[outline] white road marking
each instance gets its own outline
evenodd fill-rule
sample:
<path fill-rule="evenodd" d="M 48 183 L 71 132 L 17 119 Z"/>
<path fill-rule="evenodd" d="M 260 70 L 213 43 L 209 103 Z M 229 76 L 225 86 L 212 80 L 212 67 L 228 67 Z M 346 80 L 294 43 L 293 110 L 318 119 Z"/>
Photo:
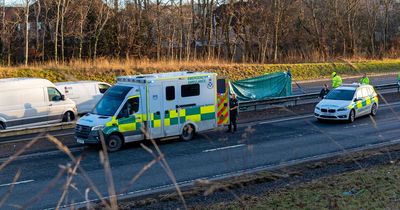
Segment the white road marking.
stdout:
<path fill-rule="evenodd" d="M 27 183 L 34 182 L 34 180 L 26 180 L 22 181 L 16 182 L 4 184 L 0 184 L 0 187 L 5 187 L 13 185 L 26 184 Z"/>
<path fill-rule="evenodd" d="M 11 143 L 15 143 L 20 142 L 33 140 L 36 137 L 32 137 L 30 138 L 20 139 L 8 141 L 0 142 L 0 144 Z M 57 137 L 68 136 L 73 135 L 76 133 L 66 133 L 64 134 L 60 134 L 54 135 L 52 136 Z M 44 135 L 42 138 L 46 138 Z"/>
<path fill-rule="evenodd" d="M 268 121 L 261 122 L 258 124 L 265 124 L 274 123 L 287 121 L 294 120 L 309 118 L 315 116 L 313 115 L 304 115 L 306 116 L 301 116 L 289 118 L 280 119 Z"/>
<path fill-rule="evenodd" d="M 244 144 L 239 144 L 237 145 L 236 145 L 224 147 L 217 148 L 205 150 L 201 152 L 204 152 L 202 153 L 211 152 L 223 150 L 235 148 L 242 147 L 246 145 Z"/>

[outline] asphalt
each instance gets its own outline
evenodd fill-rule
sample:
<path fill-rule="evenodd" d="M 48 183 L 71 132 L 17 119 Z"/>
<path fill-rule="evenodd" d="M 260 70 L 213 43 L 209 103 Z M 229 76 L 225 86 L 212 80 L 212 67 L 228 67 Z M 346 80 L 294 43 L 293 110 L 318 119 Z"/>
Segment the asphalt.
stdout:
<path fill-rule="evenodd" d="M 376 117 L 372 118 L 368 116 L 358 119 L 353 124 L 341 123 L 319 123 L 312 117 L 307 116 L 270 121 L 242 124 L 236 134 L 226 133 L 222 130 L 203 133 L 194 140 L 187 142 L 169 141 L 159 142 L 160 147 L 179 184 L 185 184 L 197 179 L 211 179 L 262 167 L 283 165 L 297 160 L 301 160 L 335 152 L 344 153 L 351 149 L 397 140 L 399 139 L 400 130 L 398 129 L 400 104 L 380 108 Z M 20 170 L 21 174 L 8 199 L 1 209 L 12 209 L 17 206 L 27 209 L 42 209 L 55 207 L 61 195 L 66 176 L 62 175 L 59 179 L 54 179 L 62 168 L 73 162 L 64 154 L 51 154 L 16 160 L 0 171 L 0 197 L 8 191 L 16 173 Z M 128 185 L 129 181 L 148 163 L 153 160 L 153 156 L 137 143 L 127 145 L 122 151 L 110 154 L 110 163 L 112 170 L 113 183 L 117 192 L 132 195 L 138 195 L 145 192 L 149 192 L 164 188 L 171 187 L 172 181 L 162 167 L 158 164 L 152 166 L 132 185 Z M 94 186 L 100 190 L 102 196 L 108 196 L 108 186 L 103 166 L 100 161 L 98 149 L 85 149 L 72 153 L 77 157 L 83 157 L 80 165 L 83 170 L 79 170 L 73 180 L 73 187 L 70 187 L 63 206 L 85 201 L 85 190 L 90 189 L 87 194 L 89 200 L 99 198 L 93 191 Z M 94 184 L 90 185 L 83 175 L 87 175 Z M 151 144 L 146 143 L 150 148 L 154 149 Z"/>

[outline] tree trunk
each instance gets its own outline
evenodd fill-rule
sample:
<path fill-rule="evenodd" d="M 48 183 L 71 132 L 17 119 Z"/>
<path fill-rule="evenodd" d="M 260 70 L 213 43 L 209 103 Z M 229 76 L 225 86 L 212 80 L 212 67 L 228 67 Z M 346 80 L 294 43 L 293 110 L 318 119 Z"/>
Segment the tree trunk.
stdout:
<path fill-rule="evenodd" d="M 29 6 L 30 0 L 26 0 L 25 3 L 25 66 L 28 66 L 29 54 Z"/>
<path fill-rule="evenodd" d="M 60 14 L 60 10 L 61 0 L 58 0 L 57 5 L 56 23 L 55 30 L 55 39 L 54 44 L 55 50 L 54 48 L 55 52 L 54 51 L 55 58 L 55 63 L 58 64 L 58 36 L 59 30 Z"/>

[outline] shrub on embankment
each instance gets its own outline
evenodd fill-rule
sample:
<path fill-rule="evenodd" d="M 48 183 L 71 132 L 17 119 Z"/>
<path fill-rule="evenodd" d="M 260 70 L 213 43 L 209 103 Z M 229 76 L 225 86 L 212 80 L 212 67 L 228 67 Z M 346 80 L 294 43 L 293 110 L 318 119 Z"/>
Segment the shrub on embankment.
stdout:
<path fill-rule="evenodd" d="M 330 76 L 331 72 L 335 71 L 342 75 L 358 75 L 362 73 L 374 73 L 395 72 L 400 70 L 400 59 L 396 60 L 378 60 L 347 62 L 319 63 L 287 64 L 237 64 L 213 62 L 185 62 L 181 63 L 175 62 L 165 62 L 133 61 L 125 62 L 102 60 L 94 62 L 71 62 L 65 65 L 58 65 L 50 64 L 27 67 L 0 67 L 0 78 L 21 77 L 34 77 L 45 78 L 54 82 L 80 80 L 97 80 L 111 83 L 115 83 L 115 76 L 165 72 L 182 70 L 201 71 L 209 71 L 216 72 L 220 75 L 230 78 L 232 80 L 236 80 L 253 77 L 269 73 L 291 69 L 294 80 L 306 80 L 311 79 L 326 78 Z"/>

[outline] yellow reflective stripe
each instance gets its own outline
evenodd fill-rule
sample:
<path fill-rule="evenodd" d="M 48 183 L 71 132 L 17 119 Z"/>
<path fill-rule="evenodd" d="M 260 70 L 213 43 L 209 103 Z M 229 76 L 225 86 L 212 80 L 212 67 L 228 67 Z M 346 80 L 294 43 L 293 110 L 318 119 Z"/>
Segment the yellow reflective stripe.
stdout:
<path fill-rule="evenodd" d="M 201 120 L 201 114 L 198 114 L 194 115 L 186 116 L 186 121 L 190 121 L 188 120 L 195 122 L 200 122 Z"/>
<path fill-rule="evenodd" d="M 371 100 L 372 99 L 368 98 L 366 100 L 366 105 L 370 105 L 371 104 Z"/>
<path fill-rule="evenodd" d="M 170 118 L 177 118 L 178 116 L 178 112 L 175 110 L 171 110 L 169 111 L 170 115 Z"/>
<path fill-rule="evenodd" d="M 130 99 L 140 97 L 140 95 L 135 95 L 128 97 L 128 99 Z"/>
<path fill-rule="evenodd" d="M 170 119 L 168 118 L 167 117 L 164 121 L 164 126 L 170 126 Z"/>
<path fill-rule="evenodd" d="M 161 120 L 153 120 L 154 126 L 154 128 L 158 128 L 161 127 Z"/>
<path fill-rule="evenodd" d="M 179 109 L 180 117 L 182 117 L 186 116 L 186 110 L 185 109 L 181 109 L 180 111 Z"/>
<path fill-rule="evenodd" d="M 356 104 L 358 109 L 362 108 L 362 101 L 358 101 L 357 104 Z"/>
<path fill-rule="evenodd" d="M 206 106 L 200 107 L 200 113 L 202 114 L 211 113 L 215 112 L 215 106 L 213 105 L 209 106 Z"/>
<path fill-rule="evenodd" d="M 135 131 L 136 129 L 136 123 L 131 123 L 127 124 L 123 124 L 118 126 L 118 128 L 120 132 Z"/>
<path fill-rule="evenodd" d="M 107 127 L 112 126 L 115 124 L 118 125 L 118 119 L 117 121 L 116 116 L 113 116 L 111 120 L 112 121 L 107 122 L 106 125 Z"/>

